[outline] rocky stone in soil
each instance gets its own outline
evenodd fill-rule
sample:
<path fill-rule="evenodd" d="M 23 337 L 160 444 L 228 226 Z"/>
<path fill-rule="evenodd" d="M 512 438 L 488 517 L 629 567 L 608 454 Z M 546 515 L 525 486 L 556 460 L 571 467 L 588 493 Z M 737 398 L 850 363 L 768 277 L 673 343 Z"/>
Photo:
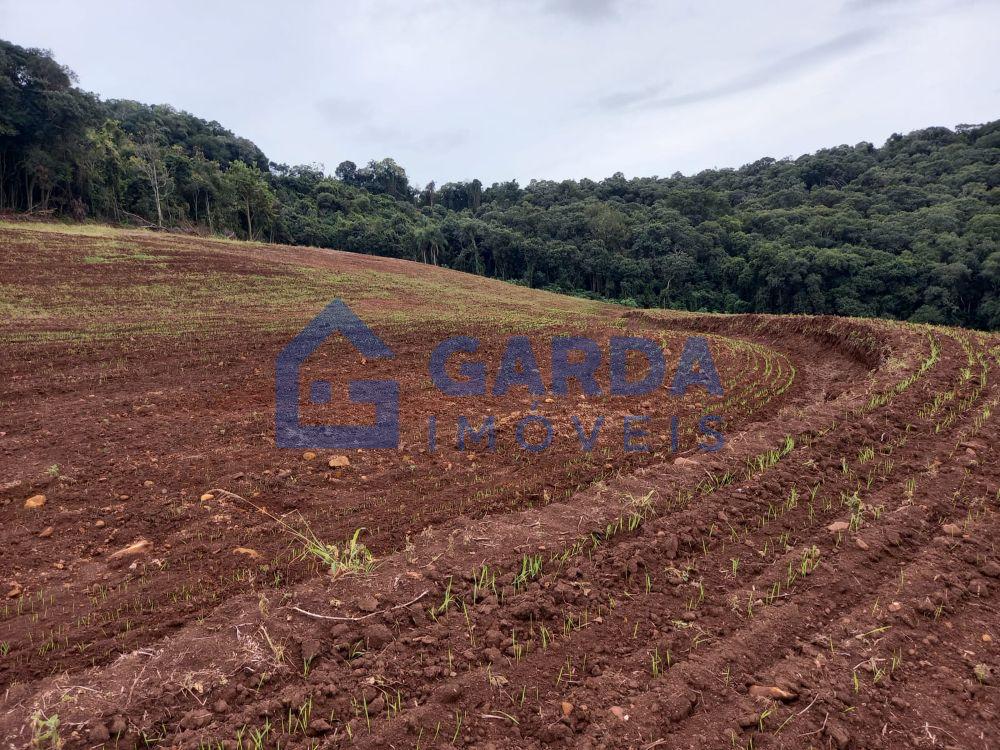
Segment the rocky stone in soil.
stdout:
<path fill-rule="evenodd" d="M 37 509 L 46 505 L 47 499 L 45 495 L 41 494 L 37 494 L 26 499 L 23 506 L 27 509 Z"/>

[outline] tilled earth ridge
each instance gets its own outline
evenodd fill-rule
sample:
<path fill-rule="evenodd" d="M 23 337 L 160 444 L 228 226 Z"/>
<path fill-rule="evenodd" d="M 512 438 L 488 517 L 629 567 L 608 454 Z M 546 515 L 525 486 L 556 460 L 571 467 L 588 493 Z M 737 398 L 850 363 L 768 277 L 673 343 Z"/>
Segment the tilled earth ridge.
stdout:
<path fill-rule="evenodd" d="M 444 509 L 408 524 L 406 495 L 353 508 L 355 524 L 385 528 L 373 543 L 380 563 L 371 574 L 328 578 L 320 567 L 291 559 L 272 523 L 226 493 L 186 508 L 177 526 L 155 538 L 155 558 L 110 565 L 106 553 L 169 522 L 169 514 L 143 516 L 134 532 L 91 543 L 61 588 L 23 584 L 0 628 L 10 650 L 0 661 L 7 686 L 0 728 L 12 748 L 31 745 L 31 717 L 59 715 L 65 747 L 691 747 L 994 747 L 998 745 L 997 478 L 994 471 L 997 337 L 973 332 L 829 318 L 693 316 L 616 312 L 628 330 L 719 336 L 732 411 L 725 450 L 715 453 L 654 454 L 631 464 L 618 455 L 523 495 L 457 509 L 433 484 L 411 486 Z M 190 494 L 220 487 L 282 511 L 281 497 L 312 493 L 318 505 L 327 492 L 350 492 L 352 480 L 303 474 L 292 487 L 263 478 L 256 449 L 240 454 L 244 477 L 217 460 L 155 478 L 174 492 L 186 481 Z M 9 542 L 23 568 L 39 565 L 38 538 L 53 519 L 62 548 L 95 532 L 74 519 L 33 517 L 12 503 L 3 509 Z M 247 582 L 229 549 L 244 544 L 262 556 Z M 141 356 L 117 382 L 121 389 L 156 367 Z M 93 658 L 77 629 L 106 644 Z M 250 339 L 262 360 L 278 343 Z M 74 646 L 47 645 L 38 635 L 53 632 Z M 499 459 L 492 467 L 493 482 L 513 475 Z M 558 462 L 526 468 L 553 477 Z M 67 403 L 87 397 L 67 381 Z M 124 640 L 110 624 L 133 619 Z M 384 485 L 389 493 L 399 477 L 388 468 Z M 139 590 L 156 606 L 135 606 Z M 237 367 L 232 382 L 253 381 Z M 167 442 L 186 447 L 180 431 Z M 246 399 L 266 398 L 263 386 Z"/>

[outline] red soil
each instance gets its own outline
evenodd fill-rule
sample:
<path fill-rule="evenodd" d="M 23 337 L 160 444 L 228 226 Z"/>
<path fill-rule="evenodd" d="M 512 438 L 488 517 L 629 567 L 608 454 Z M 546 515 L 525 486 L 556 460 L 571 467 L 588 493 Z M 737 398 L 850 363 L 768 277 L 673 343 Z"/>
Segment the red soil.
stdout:
<path fill-rule="evenodd" d="M 995 466 L 997 337 L 973 332 L 834 318 L 687 316 L 596 306 L 407 263 L 333 253 L 141 235 L 114 235 L 117 241 L 162 264 L 103 262 L 98 272 L 77 263 L 106 240 L 1 227 L 0 286 L 21 310 L 59 284 L 70 284 L 75 301 L 54 294 L 40 316 L 15 315 L 3 328 L 0 411 L 0 575 L 6 584 L 0 628 L 0 747 L 44 746 L 42 720 L 57 715 L 64 747 L 272 747 L 858 747 L 1000 747 L 997 473 Z M 279 279 L 301 266 L 335 271 L 351 282 L 339 290 L 398 354 L 359 375 L 401 381 L 402 449 L 351 453 L 346 469 L 273 446 L 273 361 L 295 330 L 329 299 L 296 298 L 288 313 L 261 294 L 234 308 L 194 313 L 142 303 L 141 290 L 190 280 Z M 552 448 L 534 455 L 513 445 L 514 423 L 534 406 L 524 392 L 476 401 L 444 398 L 432 388 L 425 365 L 432 343 L 455 333 L 480 336 L 492 370 L 508 333 L 523 328 L 543 353 L 552 335 L 656 335 L 675 358 L 686 335 L 708 334 L 726 396 L 558 398 L 533 404 L 556 428 Z M 372 572 L 331 577 L 273 518 L 338 542 L 359 529 L 378 563 Z M 347 345 L 330 341 L 307 369 L 334 382 L 335 403 L 361 365 Z M 477 422 L 487 409 L 497 418 L 497 450 L 456 451 L 454 421 L 463 413 Z M 629 412 L 654 416 L 651 452 L 625 454 L 616 421 Z M 726 447 L 714 455 L 697 451 L 692 426 L 705 411 L 725 415 Z M 576 413 L 587 424 L 606 414 L 608 431 L 592 454 L 581 453 L 569 418 Z M 426 315 L 440 289 L 469 304 L 454 314 Z M 380 296 L 367 293 L 388 272 L 421 282 Z M 680 459 L 669 450 L 666 418 L 676 413 L 685 429 Z M 115 309 L 108 336 L 80 309 Z M 439 451 L 426 452 L 428 414 L 439 417 Z M 113 553 L 143 539 L 140 553 L 116 558 Z M 47 497 L 41 509 L 23 506 L 36 493 Z M 136 305 L 118 303 L 126 287 Z"/>

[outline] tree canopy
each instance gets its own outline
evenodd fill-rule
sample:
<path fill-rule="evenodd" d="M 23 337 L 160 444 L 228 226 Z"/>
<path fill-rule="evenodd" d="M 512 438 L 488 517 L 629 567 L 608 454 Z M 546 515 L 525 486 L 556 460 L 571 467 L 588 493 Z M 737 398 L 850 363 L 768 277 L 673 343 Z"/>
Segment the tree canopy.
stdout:
<path fill-rule="evenodd" d="M 792 159 L 763 158 L 737 169 L 708 170 L 692 176 L 626 178 L 619 172 L 604 180 L 505 182 L 486 187 L 477 179 L 416 188 L 393 158 L 374 160 L 363 166 L 344 160 L 330 175 L 319 165 L 289 166 L 270 162 L 256 145 L 219 125 L 167 106 L 101 100 L 75 87 L 73 74 L 45 52 L 0 41 L 0 210 L 41 211 L 127 223 L 137 222 L 412 259 L 534 286 L 642 305 L 697 311 L 802 313 L 872 316 L 1000 329 L 1000 122 L 932 128 L 891 136 L 884 145 L 842 145 Z"/>

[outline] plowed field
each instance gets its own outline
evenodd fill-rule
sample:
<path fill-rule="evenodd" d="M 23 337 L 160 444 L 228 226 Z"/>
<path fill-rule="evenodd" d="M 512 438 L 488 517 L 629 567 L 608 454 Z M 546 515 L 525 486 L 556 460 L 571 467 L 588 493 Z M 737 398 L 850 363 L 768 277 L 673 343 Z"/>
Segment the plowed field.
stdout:
<path fill-rule="evenodd" d="M 0 223 L 0 747 L 284 749 L 307 748 L 1000 748 L 1000 471 L 996 469 L 1000 371 L 1000 337 L 980 332 L 857 319 L 702 315 L 628 309 L 541 292 L 404 261 L 316 250 L 87 227 Z M 714 397 L 698 387 L 677 398 L 665 386 L 648 396 L 536 396 L 516 388 L 502 396 L 447 397 L 433 387 L 426 363 L 435 343 L 454 335 L 476 336 L 491 379 L 510 335 L 527 335 L 548 384 L 547 348 L 553 336 L 591 336 L 605 349 L 610 336 L 641 336 L 661 341 L 670 373 L 688 336 L 705 336 L 726 393 Z M 392 361 L 365 362 L 342 340 L 330 339 L 308 362 L 307 373 L 332 381 L 332 404 L 307 407 L 316 422 L 370 422 L 368 407 L 345 406 L 348 380 L 391 377 L 400 383 L 400 449 L 305 452 L 274 447 L 275 358 L 296 333 L 334 298 L 343 299 L 397 354 Z M 543 416 L 554 429 L 551 446 L 535 453 L 516 444 L 516 424 L 527 415 Z M 454 444 L 459 417 L 477 424 L 494 417 L 496 446 Z M 718 452 L 699 451 L 698 419 L 707 413 L 724 417 L 725 445 Z M 644 451 L 625 451 L 622 419 L 647 415 Z M 589 431 L 600 416 L 607 420 L 592 451 L 581 451 L 574 417 Z M 437 418 L 437 450 L 427 449 L 427 417 Z"/>

